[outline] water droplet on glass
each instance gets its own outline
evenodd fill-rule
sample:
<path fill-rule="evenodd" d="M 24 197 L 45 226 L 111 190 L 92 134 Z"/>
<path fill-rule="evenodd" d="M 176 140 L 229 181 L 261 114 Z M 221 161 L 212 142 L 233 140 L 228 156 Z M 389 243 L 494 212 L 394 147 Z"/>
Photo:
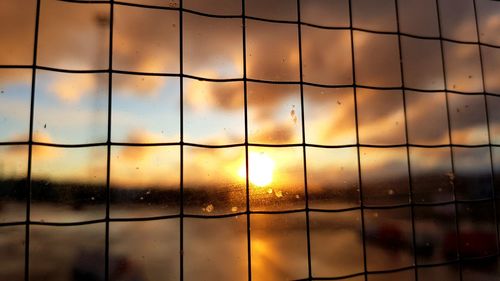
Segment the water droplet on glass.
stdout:
<path fill-rule="evenodd" d="M 295 195 L 296 199 L 300 199 L 300 195 L 296 195 L 296 197 Z"/>
<path fill-rule="evenodd" d="M 392 189 L 388 190 L 388 192 L 389 195 L 394 195 L 395 193 L 396 192 Z"/>
<path fill-rule="evenodd" d="M 214 211 L 214 206 L 212 204 L 208 204 L 204 209 L 205 212 L 210 213 Z"/>
<path fill-rule="evenodd" d="M 267 192 L 268 194 L 272 194 L 273 192 L 273 190 L 272 189 L 268 189 Z"/>
<path fill-rule="evenodd" d="M 141 195 L 140 200 L 144 200 L 144 196 L 143 198 Z"/>
<path fill-rule="evenodd" d="M 239 209 L 235 206 L 231 208 L 232 213 L 233 212 L 237 212 L 238 210 Z"/>
<path fill-rule="evenodd" d="M 95 197 L 91 197 L 91 200 L 94 201 L 95 199 Z"/>
<path fill-rule="evenodd" d="M 275 196 L 279 198 L 283 197 L 282 191 L 275 191 Z"/>

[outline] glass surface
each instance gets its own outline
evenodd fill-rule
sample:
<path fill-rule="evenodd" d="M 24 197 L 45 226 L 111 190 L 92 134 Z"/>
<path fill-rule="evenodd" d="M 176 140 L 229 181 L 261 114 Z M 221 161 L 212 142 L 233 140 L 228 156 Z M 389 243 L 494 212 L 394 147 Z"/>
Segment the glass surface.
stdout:
<path fill-rule="evenodd" d="M 31 70 L 11 69 L 0 69 L 0 142 L 19 141 L 27 141 L 29 134 L 29 127 L 31 92 Z"/>
<path fill-rule="evenodd" d="M 106 146 L 75 148 L 59 148 L 36 145 L 33 149 L 32 163 L 31 202 L 31 220 L 42 222 L 77 222 L 104 218 L 106 205 Z"/>
<path fill-rule="evenodd" d="M 358 177 L 357 148 L 320 148 L 308 147 L 306 151 L 307 161 L 307 173 L 308 191 L 309 207 L 323 209 L 338 209 L 359 206 L 360 200 Z"/>
<path fill-rule="evenodd" d="M 486 113 L 485 100 L 484 96 L 476 95 L 448 94 L 448 97 L 451 132 L 452 144 L 458 144 L 475 145 L 486 144 L 489 142 L 488 135 L 488 126 Z"/>
<path fill-rule="evenodd" d="M 336 30 L 320 29 L 312 27 L 302 26 L 302 52 L 303 80 L 307 82 L 326 85 L 345 85 L 352 84 L 352 56 L 351 49 L 350 32 L 346 30 Z"/>
<path fill-rule="evenodd" d="M 150 143 L 177 142 L 180 138 L 180 100 L 179 79 L 169 77 L 113 74 L 113 89 L 111 123 L 111 130 L 112 140 L 116 142 L 135 143 Z"/>
<path fill-rule="evenodd" d="M 175 73 L 179 71 L 179 16 L 177 11 L 154 9 L 146 9 L 121 5 L 114 5 L 113 44 L 113 68 L 127 71 Z"/>
<path fill-rule="evenodd" d="M 243 82 L 210 82 L 191 79 L 184 79 L 184 96 L 183 100 L 184 114 L 183 124 L 185 141 L 201 144 L 216 145 L 243 143 L 245 136 L 244 101 L 243 86 Z"/>
<path fill-rule="evenodd" d="M 301 9 L 301 22 L 303 22 L 322 26 L 339 27 L 349 27 L 349 4 L 348 0 L 339 0 L 335 1 L 325 0 L 309 0 L 307 1 L 300 1 Z"/>
<path fill-rule="evenodd" d="M 241 14 L 241 10 L 242 1 L 238 0 L 206 0 L 202 1 L 194 0 L 183 0 L 183 8 L 205 13 L 211 14 L 222 15 L 236 15 Z"/>
<path fill-rule="evenodd" d="M 183 53 L 184 73 L 205 78 L 239 78 L 243 76 L 243 68 L 242 36 L 241 19 L 213 18 L 184 13 L 183 18 Z M 173 55 L 178 56 L 177 52 Z"/>
<path fill-rule="evenodd" d="M 395 2 L 394 0 L 379 0 L 375 1 L 369 0 L 351 0 L 353 21 L 353 27 L 379 31 L 396 31 L 397 28 Z"/>
<path fill-rule="evenodd" d="M 500 25 L 498 22 L 498 11 L 500 11 L 500 3 L 496 1 L 484 0 L 477 0 L 476 3 L 478 21 L 480 34 L 479 35 L 481 42 L 487 43 L 495 45 L 500 45 L 500 38 L 498 35 L 500 31 Z"/>
<path fill-rule="evenodd" d="M 271 1 L 265 0 L 245 0 L 246 8 L 246 15 L 251 16 L 268 19 L 279 20 L 289 20 L 293 21 L 297 20 L 297 2 L 288 0 L 275 0 Z"/>
<path fill-rule="evenodd" d="M 48 71 L 39 71 L 37 75 L 37 86 L 35 96 L 33 134 L 34 141 L 46 143 L 71 144 L 80 144 L 105 142 L 107 138 L 108 111 L 108 74 L 73 74 Z"/>
<path fill-rule="evenodd" d="M 500 97 L 494 96 L 487 96 L 486 99 L 487 105 L 487 109 L 489 124 L 490 136 L 490 140 L 492 144 L 500 144 L 500 110 L 497 109 L 500 108 Z"/>
<path fill-rule="evenodd" d="M 459 269 L 459 265 L 447 265 L 443 266 L 424 267 L 418 268 L 419 279 L 430 281 L 456 280 L 460 279 Z"/>
<path fill-rule="evenodd" d="M 405 128 L 405 120 L 403 98 L 402 90 L 382 90 L 358 89 L 357 94 L 358 121 L 359 127 L 359 139 L 360 143 L 373 145 L 378 144 L 391 145 L 406 143 Z"/>
<path fill-rule="evenodd" d="M 353 88 L 326 88 L 310 86 L 304 86 L 305 135 L 306 139 L 306 143 L 324 145 L 343 145 L 356 143 L 356 122 Z"/>
<path fill-rule="evenodd" d="M 116 276 L 117 280 L 178 280 L 180 275 L 179 256 L 179 222 L 176 218 L 175 219 L 161 220 L 138 222 L 111 222 L 109 228 L 109 251 L 111 276 Z"/>
<path fill-rule="evenodd" d="M 110 183 L 110 198 L 111 202 L 110 211 L 110 217 L 146 217 L 159 216 L 179 213 L 180 171 L 180 150 L 179 146 L 111 146 Z"/>
<path fill-rule="evenodd" d="M 242 146 L 226 148 L 204 148 L 184 146 L 184 196 L 184 212 L 191 214 L 208 215 L 227 214 L 246 211 L 245 162 L 245 150 Z"/>
<path fill-rule="evenodd" d="M 389 205 L 407 203 L 409 202 L 409 179 L 407 161 L 406 148 L 402 147 L 392 148 L 370 148 L 360 147 L 361 172 L 363 193 L 363 200 L 366 205 Z"/>
<path fill-rule="evenodd" d="M 398 39 L 396 35 L 385 35 L 356 31 L 354 33 L 354 51 L 355 57 L 356 83 L 363 85 L 371 86 L 390 87 L 399 87 L 401 83 L 401 78 Z"/>
<path fill-rule="evenodd" d="M 23 221 L 26 219 L 26 202 L 27 188 L 26 177 L 28 169 L 27 161 L 28 161 L 28 145 L 14 145 L 0 146 L 0 147 L 0 223 L 6 222 Z"/>
<path fill-rule="evenodd" d="M 455 173 L 453 177 L 456 192 L 456 196 L 458 200 L 462 199 L 466 200 L 490 198 L 492 194 L 492 188 L 490 151 L 489 147 L 466 148 L 462 147 L 454 147 L 453 150 Z"/>
<path fill-rule="evenodd" d="M 252 20 L 246 20 L 246 45 L 247 77 L 257 79 L 279 81 L 299 81 L 299 61 L 298 38 L 298 31 L 296 25 L 271 23 Z"/>
<path fill-rule="evenodd" d="M 109 6 L 100 4 L 86 4 L 72 3 L 54 0 L 49 0 L 45 1 L 41 1 L 38 44 L 37 52 L 38 50 L 37 65 L 67 69 L 87 70 L 104 69 L 108 69 L 109 37 Z"/>
<path fill-rule="evenodd" d="M 362 244 L 358 242 L 361 235 L 361 226 L 360 211 L 349 211 L 351 212 L 329 213 L 310 213 L 311 264 L 313 271 L 313 276 L 322 277 L 329 277 L 342 276 L 357 273 L 363 271 L 363 253 Z"/>
<path fill-rule="evenodd" d="M 494 48 L 483 46 L 481 46 L 481 50 L 483 59 L 483 65 L 485 89 L 486 92 L 495 94 L 500 95 L 500 79 L 498 79 L 498 67 L 500 64 L 500 48 Z M 500 45 L 500 43 L 497 44 Z"/>
<path fill-rule="evenodd" d="M 447 89 L 451 90 L 467 92 L 483 92 L 481 73 L 481 69 L 479 49 L 478 45 L 460 44 L 443 41 L 446 77 Z"/>
<path fill-rule="evenodd" d="M 441 48 L 440 48 L 440 40 L 429 40 L 417 39 L 403 36 L 401 39 L 401 43 L 403 63 L 403 71 L 405 86 L 411 88 L 430 90 L 434 89 L 437 90 L 444 89 L 444 83 Z"/>
<path fill-rule="evenodd" d="M 247 244 L 246 233 L 247 222 L 245 216 L 211 219 L 195 219 L 189 218 L 184 220 L 184 275 L 187 280 L 205 280 L 209 281 L 228 280 L 248 280 Z"/>
<path fill-rule="evenodd" d="M 436 4 L 436 0 L 398 0 L 398 6 L 400 30 L 403 33 L 424 36 L 439 36 L 439 28 Z"/>
<path fill-rule="evenodd" d="M 56 281 L 79 280 L 104 280 L 105 254 L 105 224 L 102 223 L 77 226 L 51 226 L 31 225 L 30 232 L 29 280 L 51 280 Z M 115 272 L 119 261 L 110 255 L 110 279 L 114 279 L 119 276 Z"/>
<path fill-rule="evenodd" d="M 2 226 L 0 229 L 0 262 L 2 265 L 0 268 L 0 279 L 5 280 L 23 280 L 24 276 L 25 252 L 25 236 L 26 226 Z"/>
<path fill-rule="evenodd" d="M 251 222 L 252 229 L 251 234 L 251 263 L 252 277 L 256 280 L 290 280 L 304 278 L 307 274 L 307 243 L 305 213 L 293 213 L 291 214 L 251 215 Z"/>
<path fill-rule="evenodd" d="M 388 280 L 409 281 L 415 281 L 415 277 L 414 270 L 403 270 L 405 271 L 400 271 L 392 273 L 388 273 L 378 274 L 369 275 L 368 280 L 369 281 L 384 281 Z"/>
<path fill-rule="evenodd" d="M 442 36 L 446 38 L 465 41 L 477 41 L 477 36 L 473 1 L 467 0 L 438 0 L 442 32 Z"/>
<path fill-rule="evenodd" d="M 247 90 L 248 126 L 248 138 L 250 143 L 276 144 L 297 143 L 302 142 L 302 123 L 301 102 L 300 89 L 299 85 L 283 84 L 248 83 Z"/>
<path fill-rule="evenodd" d="M 479 203 L 472 203 L 458 204 L 459 228 L 460 234 L 459 239 L 459 246 L 460 256 L 465 258 L 482 257 L 497 254 L 497 230 L 494 213 L 494 207 L 493 202 L 481 202 Z"/>

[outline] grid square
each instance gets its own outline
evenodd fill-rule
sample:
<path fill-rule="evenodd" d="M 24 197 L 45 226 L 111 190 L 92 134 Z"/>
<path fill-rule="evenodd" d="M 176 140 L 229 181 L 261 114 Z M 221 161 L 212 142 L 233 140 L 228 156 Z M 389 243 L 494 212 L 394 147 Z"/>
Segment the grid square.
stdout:
<path fill-rule="evenodd" d="M 335 1 L 325 0 L 309 0 L 307 1 L 300 1 L 301 17 L 301 22 L 323 26 L 334 27 L 349 27 L 349 4 L 348 0 L 339 0 Z"/>
<path fill-rule="evenodd" d="M 500 8 L 500 3 L 493 1 L 476 1 L 477 14 L 476 14 L 479 26 L 479 32 L 480 42 L 496 45 L 500 45 L 500 39 L 497 35 L 499 34 L 500 30 L 500 25 L 495 23 L 495 19 L 498 15 L 498 11 Z"/>
<path fill-rule="evenodd" d="M 299 81 L 299 61 L 298 38 L 298 31 L 296 25 L 271 23 L 263 22 L 252 20 L 246 20 L 246 45 L 247 77 L 255 79 L 279 81 Z"/>
<path fill-rule="evenodd" d="M 247 89 L 248 131 L 248 140 L 252 143 L 275 144 L 298 143 L 302 142 L 302 118 L 300 88 L 298 85 L 284 84 L 248 83 Z"/>
<path fill-rule="evenodd" d="M 453 178 L 457 200 L 470 200 L 491 198 L 493 193 L 492 178 L 491 172 L 490 147 L 453 147 L 454 173 Z"/>
<path fill-rule="evenodd" d="M 338 209 L 359 206 L 360 202 L 359 177 L 357 157 L 357 148 L 320 148 L 308 147 L 306 152 L 307 160 L 307 174 L 309 207 L 323 209 Z"/>
<path fill-rule="evenodd" d="M 228 214 L 245 211 L 246 209 L 246 191 L 245 176 L 244 172 L 245 168 L 245 151 L 243 146 L 224 148 L 202 148 L 198 147 L 184 146 L 184 159 L 183 163 L 184 171 L 184 213 L 203 215 L 207 215 Z"/>
<path fill-rule="evenodd" d="M 234 15 L 241 14 L 242 8 L 242 1 L 238 0 L 206 0 L 202 1 L 194 0 L 183 0 L 183 8 L 214 15 Z"/>
<path fill-rule="evenodd" d="M 442 28 L 442 35 L 446 38 L 465 41 L 477 41 L 477 36 L 473 1 L 465 0 L 438 0 L 439 6 L 440 20 Z M 448 8 L 453 6 L 453 9 Z"/>
<path fill-rule="evenodd" d="M 439 40 L 426 40 L 407 37 L 401 37 L 404 80 L 406 87 L 428 90 L 437 89 L 444 89 L 445 83 L 443 73 L 442 57 Z"/>
<path fill-rule="evenodd" d="M 111 117 L 111 139 L 116 142 L 135 143 L 156 143 L 175 142 L 180 140 L 180 98 L 179 79 L 170 77 L 114 74 L 113 77 L 113 97 Z"/>
<path fill-rule="evenodd" d="M 350 36 L 349 30 L 336 30 L 320 29 L 306 26 L 302 26 L 302 53 L 303 75 L 303 80 L 307 82 L 326 85 L 347 85 L 352 84 L 352 58 Z"/>
<path fill-rule="evenodd" d="M 304 213 L 293 213 L 289 214 L 250 215 L 252 230 L 250 234 L 251 244 L 251 258 L 252 262 L 251 266 L 252 276 L 256 280 L 290 280 L 302 278 L 307 275 L 307 249 L 306 222 Z"/>
<path fill-rule="evenodd" d="M 361 167 L 360 171 L 362 180 L 363 196 L 362 201 L 367 205 L 391 205 L 396 204 L 409 203 L 410 194 L 409 193 L 409 180 L 406 150 L 404 147 L 386 148 L 372 148 L 360 147 Z"/>
<path fill-rule="evenodd" d="M 33 132 L 35 141 L 47 143 L 72 144 L 80 144 L 105 142 L 107 138 L 108 108 L 107 79 L 107 74 L 73 74 L 48 71 L 39 71 L 37 78 L 37 85 L 34 109 L 34 117 Z"/>
<path fill-rule="evenodd" d="M 483 69 L 484 73 L 483 72 L 485 87 L 485 91 L 489 93 L 493 93 L 499 95 L 500 95 L 500 79 L 498 79 L 498 68 L 500 64 L 500 48 L 494 48 L 483 46 L 481 46 L 482 56 Z"/>
<path fill-rule="evenodd" d="M 118 5 L 114 5 L 113 42 L 113 68 L 128 71 L 133 71 L 155 73 L 175 73 L 179 72 L 179 11 L 155 9 L 148 9 Z"/>
<path fill-rule="evenodd" d="M 188 280 L 197 280 L 201 279 L 209 281 L 228 280 L 245 280 L 248 275 L 247 248 L 246 232 L 247 222 L 245 217 L 231 217 L 227 218 L 207 219 L 195 219 L 189 218 L 185 220 L 184 225 L 185 228 L 184 233 L 185 278 Z"/>
<path fill-rule="evenodd" d="M 424 267 L 420 267 L 416 270 L 418 270 L 419 279 L 430 281 L 441 281 L 445 278 L 452 280 L 459 280 L 460 278 L 459 271 L 460 273 L 459 265 L 453 264 L 451 265 L 440 266 Z"/>
<path fill-rule="evenodd" d="M 500 108 L 500 97 L 494 96 L 488 96 L 486 97 L 487 109 L 487 113 L 489 124 L 488 124 L 490 132 L 490 142 L 493 144 L 500 144 L 500 111 L 496 109 Z"/>
<path fill-rule="evenodd" d="M 394 145 L 406 142 L 405 127 L 405 120 L 403 98 L 403 93 L 399 90 L 382 90 L 358 89 L 357 94 L 358 119 L 359 129 L 359 142 L 365 144 L 373 144 Z"/>
<path fill-rule="evenodd" d="M 376 274 L 372 274 L 368 276 L 368 281 L 384 281 L 388 280 L 409 281 L 415 281 L 415 276 L 413 268 L 412 270 L 405 270 L 389 273 Z"/>
<path fill-rule="evenodd" d="M 7 141 L 23 141 L 28 139 L 29 135 L 29 127 L 31 92 L 31 70 L 13 69 L 0 69 L 0 129 L 0 142 Z"/>
<path fill-rule="evenodd" d="M 309 86 L 303 86 L 304 96 L 305 128 L 305 136 L 306 142 L 310 144 L 329 145 L 339 145 L 352 144 L 356 143 L 356 120 L 353 88 L 340 88 L 340 89 Z"/>
<path fill-rule="evenodd" d="M 396 31 L 397 27 L 396 16 L 395 1 L 391 0 L 380 0 L 376 1 L 366 0 L 351 0 L 353 27 L 381 31 Z"/>
<path fill-rule="evenodd" d="M 440 92 L 425 93 L 409 91 L 405 91 L 406 103 L 405 105 L 407 118 L 408 142 L 412 144 L 431 145 L 449 144 L 450 142 L 449 135 L 446 93 Z"/>
<path fill-rule="evenodd" d="M 399 57 L 398 36 L 394 35 L 385 35 L 356 31 L 354 33 L 354 51 L 355 57 L 356 83 L 369 86 L 390 87 L 397 87 L 401 86 L 400 60 Z M 384 68 L 384 72 L 379 70 Z M 376 52 L 376 56 L 372 55 Z"/>
<path fill-rule="evenodd" d="M 485 100 L 484 96 L 478 95 L 448 94 L 450 124 L 451 128 L 451 139 L 453 144 L 458 144 L 475 145 L 486 144 L 489 142 L 488 133 L 488 126 L 486 113 Z"/>
<path fill-rule="evenodd" d="M 262 0 L 245 0 L 246 8 L 246 15 L 260 18 L 276 20 L 280 20 L 297 21 L 297 6 L 294 1 L 286 0 L 276 0 L 272 1 Z"/>
<path fill-rule="evenodd" d="M 41 1 L 39 27 L 38 50 L 37 65 L 67 69 L 87 70 L 104 69 L 108 69 L 109 31 L 109 6 L 100 4 L 88 4 L 84 5 L 54 0 Z"/>
<path fill-rule="evenodd" d="M 252 211 L 283 211 L 288 210 L 301 209 L 305 207 L 303 154 L 302 147 L 281 147 L 277 148 L 261 147 L 249 147 L 249 171 L 250 205 Z M 272 173 L 268 181 L 269 173 Z"/>
<path fill-rule="evenodd" d="M 105 214 L 106 156 L 106 146 L 75 148 L 60 148 L 37 145 L 33 147 L 31 193 L 31 219 L 35 221 L 66 222 L 77 222 L 103 218 Z"/>
<path fill-rule="evenodd" d="M 26 218 L 26 204 L 27 186 L 26 177 L 28 165 L 28 145 L 2 145 L 0 148 L 0 204 L 1 208 L 0 215 L 0 223 L 19 221 L 24 221 Z"/>
<path fill-rule="evenodd" d="M 476 45 L 460 44 L 448 42 L 443 42 L 444 58 L 445 62 L 446 80 L 447 89 L 451 90 L 467 92 L 483 92 L 479 47 Z"/>
<path fill-rule="evenodd" d="M 200 81 L 192 79 L 185 79 L 184 88 L 184 114 L 183 118 L 184 134 L 184 141 L 201 144 L 216 145 L 243 143 L 245 136 L 245 127 L 243 82 L 214 82 Z"/>
<path fill-rule="evenodd" d="M 126 218 L 133 217 L 149 217 L 175 214 L 179 213 L 180 167 L 180 150 L 179 146 L 111 146 L 110 162 L 110 217 L 117 217 Z"/>
<path fill-rule="evenodd" d="M 25 252 L 25 233 L 26 229 L 25 226 L 2 226 L 0 229 L 0 241 L 9 241 L 9 243 L 3 243 L 0 246 L 0 250 L 3 254 L 0 258 L 0 262 L 2 265 L 0 268 L 0 278 L 4 280 L 23 280 L 24 276 Z"/>
<path fill-rule="evenodd" d="M 314 212 L 310 214 L 311 250 L 311 266 L 313 270 L 313 276 L 322 277 L 330 277 L 343 276 L 357 273 L 363 271 L 363 251 L 362 246 L 358 239 L 362 236 L 361 227 L 361 212 L 357 210 L 355 211 L 332 213 L 322 213 Z"/>
<path fill-rule="evenodd" d="M 240 19 L 215 18 L 207 17 L 184 13 L 183 18 L 183 54 L 184 72 L 191 75 L 207 78 L 239 78 L 243 76 L 242 28 Z"/>
<path fill-rule="evenodd" d="M 400 29 L 401 33 L 405 33 L 423 36 L 439 36 L 439 27 L 437 9 L 435 0 L 398 0 L 398 8 Z"/>

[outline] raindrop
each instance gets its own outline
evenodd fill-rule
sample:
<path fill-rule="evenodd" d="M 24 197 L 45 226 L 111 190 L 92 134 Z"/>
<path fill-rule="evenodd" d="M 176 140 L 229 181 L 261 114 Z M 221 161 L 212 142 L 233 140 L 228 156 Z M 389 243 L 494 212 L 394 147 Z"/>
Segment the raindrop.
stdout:
<path fill-rule="evenodd" d="M 144 200 L 144 196 L 143 198 L 141 195 L 140 200 Z"/>
<path fill-rule="evenodd" d="M 46 129 L 47 128 L 47 124 L 44 124 L 44 128 Z"/>
<path fill-rule="evenodd" d="M 388 190 L 388 192 L 389 195 L 394 195 L 395 193 L 396 192 L 392 189 Z"/>
<path fill-rule="evenodd" d="M 231 208 L 232 213 L 233 212 L 237 212 L 238 210 L 239 209 L 235 206 Z"/>
<path fill-rule="evenodd" d="M 269 189 L 267 190 L 268 194 L 272 194 L 273 192 L 273 190 L 271 189 Z"/>
<path fill-rule="evenodd" d="M 300 196 L 298 195 L 294 196 L 297 198 L 295 199 L 300 199 Z"/>
<path fill-rule="evenodd" d="M 341 101 L 337 100 L 337 104 L 340 105 L 342 104 Z"/>
<path fill-rule="evenodd" d="M 472 77 L 472 75 L 468 75 L 468 78 L 471 79 Z"/>
<path fill-rule="evenodd" d="M 282 191 L 275 191 L 275 196 L 279 198 L 283 197 Z"/>
<path fill-rule="evenodd" d="M 149 190 L 145 193 L 148 195 L 152 192 Z"/>
<path fill-rule="evenodd" d="M 95 197 L 91 197 L 91 200 L 94 201 L 95 199 Z"/>
<path fill-rule="evenodd" d="M 214 211 L 214 206 L 212 204 L 208 204 L 205 208 L 203 208 L 204 211 L 208 213 L 210 213 Z"/>

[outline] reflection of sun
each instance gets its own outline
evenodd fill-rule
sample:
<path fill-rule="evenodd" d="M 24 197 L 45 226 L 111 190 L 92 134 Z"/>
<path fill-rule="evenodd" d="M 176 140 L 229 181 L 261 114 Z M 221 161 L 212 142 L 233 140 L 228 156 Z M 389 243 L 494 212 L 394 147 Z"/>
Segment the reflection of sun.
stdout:
<path fill-rule="evenodd" d="M 271 158 L 266 155 L 262 153 L 250 152 L 248 161 L 249 169 L 249 181 L 253 184 L 260 187 L 266 186 L 272 182 L 275 163 Z M 246 176 L 246 167 L 244 163 L 238 170 L 238 175 L 243 178 L 247 177 Z"/>

